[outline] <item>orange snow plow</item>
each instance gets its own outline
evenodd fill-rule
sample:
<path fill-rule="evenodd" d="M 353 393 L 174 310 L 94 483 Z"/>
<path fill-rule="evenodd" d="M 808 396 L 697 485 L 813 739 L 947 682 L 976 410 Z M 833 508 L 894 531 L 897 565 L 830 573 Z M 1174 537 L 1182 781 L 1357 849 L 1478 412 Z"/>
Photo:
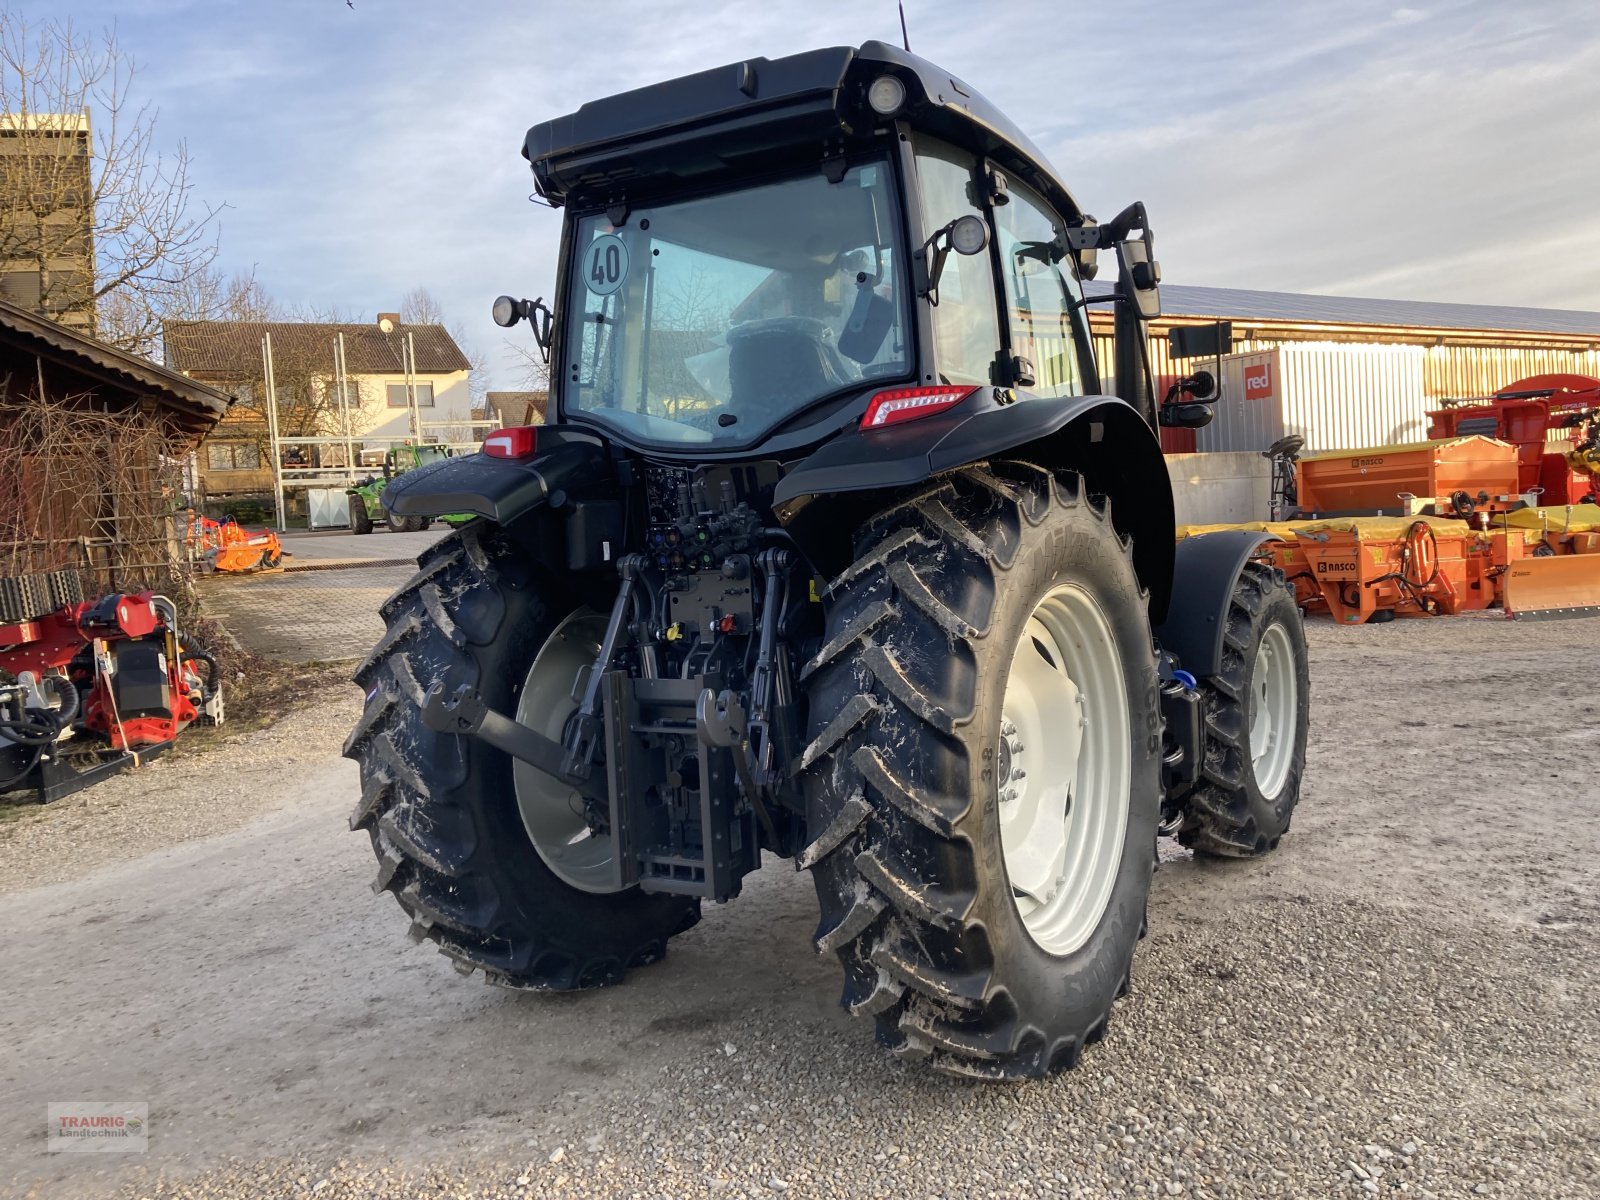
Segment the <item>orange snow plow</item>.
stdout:
<path fill-rule="evenodd" d="M 1524 510 L 1507 515 L 1501 526 L 1488 535 L 1496 563 L 1495 584 L 1506 616 L 1527 619 L 1600 614 L 1600 508 L 1588 503 L 1557 510 Z"/>

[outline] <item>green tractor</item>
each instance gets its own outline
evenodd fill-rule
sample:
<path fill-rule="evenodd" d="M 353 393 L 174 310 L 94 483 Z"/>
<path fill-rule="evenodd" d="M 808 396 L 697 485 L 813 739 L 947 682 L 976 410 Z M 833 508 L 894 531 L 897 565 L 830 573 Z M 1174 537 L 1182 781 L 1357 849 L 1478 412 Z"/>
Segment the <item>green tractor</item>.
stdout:
<path fill-rule="evenodd" d="M 434 518 L 425 516 L 398 516 L 388 511 L 381 502 L 381 494 L 390 481 L 407 471 L 449 459 L 452 453 L 447 447 L 435 444 L 421 445 L 406 445 L 392 447 L 385 453 L 381 476 L 371 475 L 347 489 L 351 530 L 357 534 L 370 534 L 380 522 L 395 532 L 421 532 L 428 528 Z M 450 514 L 436 518 L 448 525 L 457 526 L 473 519 L 473 514 Z"/>

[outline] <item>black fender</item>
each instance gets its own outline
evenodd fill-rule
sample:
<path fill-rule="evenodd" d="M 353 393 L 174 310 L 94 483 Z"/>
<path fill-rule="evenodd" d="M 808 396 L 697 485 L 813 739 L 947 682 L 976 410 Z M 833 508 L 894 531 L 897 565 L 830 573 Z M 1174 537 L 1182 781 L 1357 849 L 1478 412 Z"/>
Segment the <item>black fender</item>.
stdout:
<path fill-rule="evenodd" d="M 551 494 L 582 482 L 604 479 L 610 467 L 602 443 L 591 437 L 563 438 L 527 460 L 508 460 L 479 453 L 447 459 L 405 472 L 389 483 L 380 500 L 386 509 L 401 517 L 472 513 L 504 525 L 547 502 Z M 541 445 L 548 439 L 541 429 Z"/>
<path fill-rule="evenodd" d="M 1216 675 L 1221 669 L 1226 619 L 1232 594 L 1244 567 L 1264 542 L 1278 540 L 1274 535 L 1259 531 L 1228 530 L 1188 537 L 1177 544 L 1174 565 L 1174 601 L 1165 620 L 1153 631 L 1161 648 L 1176 655 L 1180 667 L 1201 680 Z"/>
<path fill-rule="evenodd" d="M 904 490 L 946 471 L 994 458 L 1009 458 L 1081 473 L 1089 492 L 1109 497 L 1113 526 L 1132 541 L 1136 573 L 1149 594 L 1152 622 L 1164 619 L 1172 589 L 1175 525 L 1170 480 L 1157 435 L 1132 407 L 1119 398 L 1103 396 L 1039 397 L 987 387 L 951 410 L 880 429 L 848 431 L 794 465 L 778 485 L 773 504 L 812 561 L 827 571 L 841 570 L 849 561 L 849 532 L 885 503 L 883 494 Z"/>

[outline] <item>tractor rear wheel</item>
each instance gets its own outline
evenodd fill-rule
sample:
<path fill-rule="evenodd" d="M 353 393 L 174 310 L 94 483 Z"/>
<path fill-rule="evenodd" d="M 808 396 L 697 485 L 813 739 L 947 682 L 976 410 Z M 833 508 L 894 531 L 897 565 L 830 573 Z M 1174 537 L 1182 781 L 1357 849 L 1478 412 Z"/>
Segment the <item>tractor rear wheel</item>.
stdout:
<path fill-rule="evenodd" d="M 557 584 L 518 554 L 495 526 L 474 526 L 441 539 L 418 558 L 419 572 L 381 606 L 388 630 L 354 677 L 366 694 L 365 709 L 343 752 L 360 763 L 362 792 L 349 824 L 369 833 L 380 866 L 373 890 L 391 892 L 410 919 L 413 938 L 433 940 L 464 974 L 481 968 L 489 982 L 521 989 L 564 990 L 616 983 L 627 969 L 661 959 L 669 939 L 698 921 L 699 900 L 638 892 L 600 892 L 586 875 L 575 885 L 546 862 L 583 849 L 584 828 L 559 830 L 559 847 L 527 815 L 552 812 L 549 796 L 523 797 L 523 781 L 510 758 L 477 739 L 431 730 L 421 719 L 420 704 L 434 680 L 474 684 L 492 709 L 520 715 L 519 694 L 536 691 L 537 719 L 565 719 L 557 704 L 571 703 L 572 661 L 563 642 L 584 610 L 562 599 Z M 552 807 L 569 816 L 582 810 L 564 788 Z"/>
<path fill-rule="evenodd" d="M 349 499 L 349 513 L 352 532 L 358 535 L 370 534 L 375 526 L 366 508 L 365 502 L 361 496 L 351 495 Z"/>
<path fill-rule="evenodd" d="M 1282 572 L 1260 562 L 1247 563 L 1230 600 L 1222 665 L 1218 674 L 1200 682 L 1207 698 L 1202 781 L 1185 799 L 1178 840 L 1198 854 L 1214 857 L 1256 857 L 1273 851 L 1288 828 L 1299 797 L 1309 725 L 1310 681 L 1302 616 Z"/>
<path fill-rule="evenodd" d="M 857 536 L 855 563 L 833 583 L 825 642 L 805 672 L 813 718 L 802 759 L 813 840 L 800 859 L 813 872 L 822 912 L 815 945 L 838 954 L 846 975 L 842 1004 L 854 1014 L 875 1019 L 879 1037 L 899 1055 L 952 1073 L 991 1078 L 1039 1077 L 1075 1066 L 1084 1047 L 1103 1037 L 1113 1004 L 1128 988 L 1134 950 L 1144 926 L 1159 808 L 1160 723 L 1157 675 L 1147 611 L 1126 543 L 1076 478 L 1017 463 L 961 470 L 870 522 Z"/>

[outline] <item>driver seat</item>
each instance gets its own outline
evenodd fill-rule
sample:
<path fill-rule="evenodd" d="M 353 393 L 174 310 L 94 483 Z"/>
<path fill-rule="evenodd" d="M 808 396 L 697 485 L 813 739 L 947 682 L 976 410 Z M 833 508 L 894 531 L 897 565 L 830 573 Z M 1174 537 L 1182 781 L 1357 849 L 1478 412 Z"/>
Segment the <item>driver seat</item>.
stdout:
<path fill-rule="evenodd" d="M 777 318 L 738 325 L 728 332 L 729 409 L 737 410 L 768 408 L 779 411 L 805 403 L 849 382 L 831 342 L 832 332 L 823 322 L 796 318 Z"/>

